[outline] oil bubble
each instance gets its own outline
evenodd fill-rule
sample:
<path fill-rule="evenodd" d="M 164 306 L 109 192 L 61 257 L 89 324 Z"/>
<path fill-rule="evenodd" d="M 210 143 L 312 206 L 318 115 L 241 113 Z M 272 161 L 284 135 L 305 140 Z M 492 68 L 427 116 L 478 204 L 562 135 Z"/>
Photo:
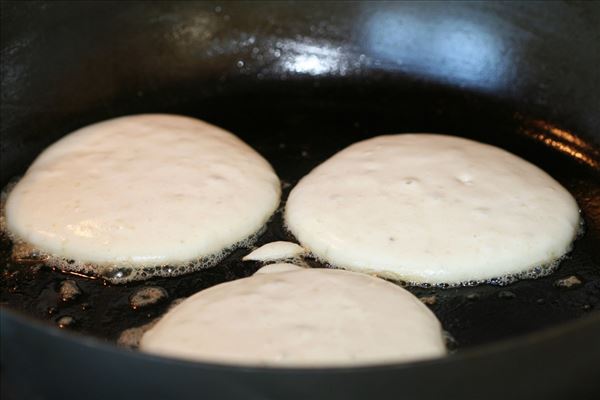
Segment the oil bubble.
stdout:
<path fill-rule="evenodd" d="M 68 328 L 69 328 L 75 325 L 76 321 L 73 317 L 67 315 L 61 317 L 56 320 L 57 324 L 61 329 Z"/>
<path fill-rule="evenodd" d="M 425 304 L 428 305 L 435 305 L 437 302 L 437 296 L 435 295 L 431 295 L 429 296 L 425 296 L 419 297 L 419 300 Z"/>
<path fill-rule="evenodd" d="M 554 282 L 554 286 L 558 288 L 562 288 L 567 289 L 579 286 L 582 284 L 582 280 L 576 276 L 572 275 L 558 280 Z"/>
<path fill-rule="evenodd" d="M 168 293 L 164 288 L 157 286 L 147 286 L 141 288 L 137 290 L 130 296 L 129 301 L 132 308 L 135 309 L 151 306 L 159 303 L 163 301 L 168 298 Z"/>
<path fill-rule="evenodd" d="M 472 293 L 468 295 L 467 294 L 466 299 L 469 301 L 476 301 L 480 299 L 480 295 L 476 293 Z"/>
<path fill-rule="evenodd" d="M 60 297 L 63 302 L 69 302 L 74 300 L 82 295 L 82 291 L 74 280 L 65 280 L 60 283 L 58 291 Z"/>
<path fill-rule="evenodd" d="M 513 292 L 509 291 L 502 291 L 498 293 L 498 298 L 503 299 L 510 300 L 516 298 L 516 296 Z"/>

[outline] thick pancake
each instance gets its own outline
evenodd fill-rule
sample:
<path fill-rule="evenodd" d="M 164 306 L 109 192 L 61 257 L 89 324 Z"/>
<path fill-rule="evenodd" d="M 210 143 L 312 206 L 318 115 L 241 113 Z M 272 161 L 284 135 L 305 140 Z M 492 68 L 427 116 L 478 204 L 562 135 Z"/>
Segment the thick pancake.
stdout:
<path fill-rule="evenodd" d="M 140 349 L 162 355 L 211 362 L 253 365 L 319 367 L 363 365 L 407 361 L 440 356 L 446 353 L 440 324 L 432 312 L 408 291 L 387 281 L 363 274 L 331 269 L 303 269 L 290 264 L 274 264 L 265 267 L 251 277 L 221 284 L 199 292 L 172 309 L 142 337 Z"/>
<path fill-rule="evenodd" d="M 400 134 L 377 137 L 354 144 L 338 153 L 305 176 L 291 192 L 285 208 L 285 224 L 304 247 L 324 262 L 346 269 L 374 273 L 387 277 L 415 283 L 456 284 L 472 281 L 484 281 L 492 278 L 541 274 L 569 250 L 579 228 L 578 206 L 569 192 L 542 170 L 526 161 L 499 148 L 457 137 L 429 134 Z"/>
<path fill-rule="evenodd" d="M 178 269 L 155 269 L 160 274 L 184 272 L 192 268 L 212 265 L 224 255 L 225 251 L 245 241 L 261 229 L 277 207 L 280 197 L 280 183 L 270 165 L 255 151 L 231 133 L 196 119 L 180 116 L 158 114 L 122 117 L 88 126 L 66 136 L 46 149 L 35 161 L 8 196 L 6 207 L 7 226 L 13 237 L 48 255 L 63 268 L 102 274 L 113 267 L 131 268 L 171 265 L 186 265 Z M 128 279 L 136 279 L 134 274 L 127 274 Z M 67 264 L 58 260 L 75 260 Z"/>

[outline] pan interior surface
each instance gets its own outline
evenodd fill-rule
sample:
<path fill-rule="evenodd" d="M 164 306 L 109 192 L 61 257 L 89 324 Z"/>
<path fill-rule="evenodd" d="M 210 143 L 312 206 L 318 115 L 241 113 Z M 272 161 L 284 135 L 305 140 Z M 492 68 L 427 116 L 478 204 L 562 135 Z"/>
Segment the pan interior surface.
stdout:
<path fill-rule="evenodd" d="M 408 287 L 430 306 L 460 349 L 543 329 L 597 311 L 600 306 L 600 155 L 597 108 L 598 78 L 584 68 L 600 59 L 536 25 L 523 33 L 518 17 L 534 12 L 523 7 L 497 14 L 492 3 L 468 7 L 457 4 L 446 10 L 389 4 L 376 7 L 365 3 L 306 9 L 298 19 L 292 9 L 271 5 L 266 16 L 241 4 L 179 3 L 132 3 L 112 15 L 111 4 L 59 6 L 41 2 L 18 8 L 9 5 L 2 20 L 4 38 L 2 69 L 2 187 L 20 175 L 43 148 L 74 129 L 90 123 L 117 116 L 145 112 L 177 113 L 196 117 L 230 130 L 261 153 L 272 165 L 283 182 L 283 202 L 296 182 L 321 162 L 352 143 L 377 135 L 407 132 L 432 132 L 462 136 L 506 149 L 544 169 L 574 195 L 581 209 L 586 231 L 574 244 L 574 249 L 553 274 L 534 280 L 522 280 L 505 287 L 486 285 L 445 289 Z M 219 283 L 251 275 L 260 265 L 240 260 L 250 250 L 238 249 L 215 267 L 176 278 L 156 278 L 123 286 L 53 270 L 33 260 L 29 263 L 13 261 L 10 240 L 2 236 L 0 255 L 0 303 L 58 326 L 114 342 L 124 329 L 142 325 L 163 314 L 172 301 Z M 446 43 L 454 53 L 437 46 L 422 59 L 410 43 L 385 38 L 419 36 L 430 28 L 429 13 L 439 20 L 452 17 L 469 23 L 456 30 L 450 19 L 440 25 L 455 33 Z M 566 21 L 577 22 L 572 11 L 555 4 L 538 18 L 547 26 L 566 26 Z M 256 246 L 278 240 L 295 240 L 283 229 L 281 213 L 275 214 Z M 587 37 L 585 27 L 571 34 L 593 47 L 593 35 Z M 38 25 L 31 33 L 15 34 L 32 18 Z M 53 29 L 58 18 L 65 25 L 46 38 L 35 33 Z M 135 301 L 153 289 L 158 295 L 142 303 Z M 476 19 L 486 17 L 486 31 L 477 30 Z M 560 63 L 570 55 L 581 61 L 573 65 Z M 109 34 L 124 39 L 107 42 L 98 39 Z M 65 296 L 65 285 L 72 289 L 73 296 Z M 412 25 L 414 32 L 401 29 Z"/>
<path fill-rule="evenodd" d="M 361 100 L 352 97 L 353 91 L 363 91 L 359 82 L 324 81 L 313 93 L 301 95 L 302 86 L 290 83 L 284 92 L 280 83 L 263 83 L 259 93 L 243 90 L 212 98 L 209 105 L 183 104 L 171 111 L 203 118 L 235 132 L 271 161 L 284 184 L 284 199 L 297 181 L 314 167 L 349 144 L 378 134 L 412 131 L 440 132 L 464 136 L 502 147 L 536 164 L 552 175 L 574 195 L 580 205 L 585 223 L 585 234 L 575 242 L 574 249 L 554 274 L 535 280 L 523 280 L 505 287 L 486 285 L 445 289 L 407 288 L 427 302 L 460 348 L 532 331 L 584 315 L 600 305 L 600 277 L 598 244 L 600 228 L 598 170 L 594 145 L 546 121 L 530 118 L 506 105 L 485 97 L 456 92 L 429 85 L 407 93 L 382 87 L 364 93 Z M 218 283 L 251 275 L 260 264 L 240 261 L 249 249 L 238 249 L 216 267 L 176 278 L 159 278 L 117 286 L 75 275 L 67 275 L 36 263 L 28 265 L 11 260 L 11 243 L 3 237 L 2 248 L 3 270 L 1 300 L 3 304 L 69 328 L 108 340 L 116 340 L 122 330 L 147 323 L 164 312 L 172 300 L 187 296 Z M 270 222 L 266 233 L 262 235 L 256 245 L 278 240 L 295 240 L 283 227 L 280 212 Z M 140 308 L 131 302 L 136 291 L 150 286 L 163 288 L 166 294 L 155 303 Z M 61 300 L 61 286 L 65 280 L 74 281 L 82 292 L 73 299 Z M 569 138 L 578 140 L 571 152 L 553 144 L 558 142 L 570 147 Z M 312 261 L 313 266 L 324 267 Z"/>

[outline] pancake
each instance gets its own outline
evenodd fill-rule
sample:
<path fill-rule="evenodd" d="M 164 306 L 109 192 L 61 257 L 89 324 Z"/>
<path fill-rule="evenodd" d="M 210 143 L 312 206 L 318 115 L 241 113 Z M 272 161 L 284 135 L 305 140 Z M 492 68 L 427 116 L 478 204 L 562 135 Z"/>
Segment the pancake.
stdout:
<path fill-rule="evenodd" d="M 140 279 L 153 275 L 175 275 L 199 268 L 212 266 L 236 246 L 249 243 L 263 227 L 278 205 L 280 198 L 280 183 L 271 166 L 255 151 L 231 133 L 197 119 L 173 115 L 149 114 L 117 118 L 88 126 L 66 136 L 43 151 L 9 194 L 6 203 L 6 225 L 13 239 L 49 256 L 48 262 L 64 269 L 99 275 L 114 281 Z"/>
<path fill-rule="evenodd" d="M 370 273 L 415 284 L 458 284 L 482 282 L 507 283 L 517 278 L 538 276 L 549 273 L 558 260 L 569 251 L 580 226 L 578 205 L 567 190 L 541 169 L 502 149 L 462 138 L 435 134 L 399 134 L 377 137 L 354 144 L 333 156 L 304 177 L 290 193 L 285 210 L 285 224 L 301 245 L 322 261 L 341 268 Z"/>
<path fill-rule="evenodd" d="M 166 356 L 208 362 L 248 365 L 288 367 L 314 367 L 347 366 L 402 362 L 441 356 L 445 354 L 445 346 L 440 324 L 432 312 L 408 291 L 387 281 L 363 274 L 331 269 L 307 269 L 280 263 L 264 267 L 251 277 L 220 284 L 195 294 L 167 312 L 142 338 L 140 344 L 140 350 Z"/>
<path fill-rule="evenodd" d="M 289 259 L 297 258 L 303 255 L 306 251 L 302 247 L 295 243 L 283 241 L 274 241 L 266 244 L 254 250 L 250 253 L 243 257 L 243 261 L 255 261 L 266 262 Z"/>

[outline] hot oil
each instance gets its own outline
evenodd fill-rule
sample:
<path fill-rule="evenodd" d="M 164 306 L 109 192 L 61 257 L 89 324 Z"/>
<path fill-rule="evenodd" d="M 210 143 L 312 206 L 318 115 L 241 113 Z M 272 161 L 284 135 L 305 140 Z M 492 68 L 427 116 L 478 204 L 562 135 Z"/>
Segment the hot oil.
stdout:
<path fill-rule="evenodd" d="M 165 104 L 163 93 L 155 99 L 148 93 L 143 109 L 137 109 L 128 101 L 113 106 L 121 114 L 158 111 L 181 113 L 207 120 L 237 134 L 269 160 L 284 183 L 283 203 L 292 186 L 313 168 L 341 149 L 356 141 L 380 134 L 407 132 L 437 132 L 464 136 L 501 147 L 539 166 L 555 178 L 573 194 L 582 210 L 587 230 L 575 243 L 574 248 L 554 271 L 554 266 L 536 272 L 539 279 L 483 283 L 479 285 L 442 288 L 407 286 L 418 297 L 436 298 L 429 305 L 460 348 L 466 347 L 533 331 L 596 311 L 600 303 L 600 172 L 563 151 L 565 147 L 548 146 L 534 135 L 523 133 L 529 129 L 521 109 L 517 119 L 514 108 L 485 97 L 429 87 L 419 87 L 345 81 L 343 85 L 333 81 L 321 81 L 318 88 L 308 83 L 264 83 L 259 92 L 239 86 L 223 87 L 219 94 L 206 99 L 191 98 L 186 101 L 178 91 L 177 103 Z M 74 322 L 63 328 L 79 331 L 115 342 L 123 331 L 149 323 L 164 313 L 173 301 L 214 285 L 253 274 L 261 264 L 240 261 L 250 250 L 236 248 L 211 267 L 176 277 L 155 276 L 143 281 L 124 280 L 122 284 L 113 284 L 105 276 L 94 279 L 52 268 L 41 259 L 19 264 L 11 259 L 12 245 L 8 237 L 3 236 L 0 248 L 1 277 L 0 284 L 0 300 L 2 304 L 57 325 L 62 317 L 72 317 Z M 256 246 L 279 240 L 295 241 L 284 229 L 279 211 L 256 239 Z M 162 300 L 136 307 L 131 302 L 132 296 L 145 288 L 153 288 Z M 81 293 L 68 301 L 62 301 L 60 288 L 66 279 L 75 282 Z M 581 284 L 569 286 L 557 286 L 556 281 L 576 275 Z M 112 117 L 98 112 L 88 122 Z M 325 267 L 317 261 L 307 259 L 312 267 Z M 32 160 L 23 160 L 22 173 Z M 499 294 L 510 291 L 510 296 Z"/>
<path fill-rule="evenodd" d="M 180 264 L 141 266 L 113 265 L 97 265 L 59 257 L 46 253 L 20 241 L 13 241 L 12 259 L 18 264 L 41 263 L 61 272 L 79 274 L 93 278 L 99 278 L 114 284 L 122 284 L 130 282 L 144 280 L 154 277 L 174 277 L 200 270 L 213 267 L 223 260 L 228 254 L 237 249 L 250 247 L 264 231 L 265 226 L 251 236 L 218 253 Z"/>

